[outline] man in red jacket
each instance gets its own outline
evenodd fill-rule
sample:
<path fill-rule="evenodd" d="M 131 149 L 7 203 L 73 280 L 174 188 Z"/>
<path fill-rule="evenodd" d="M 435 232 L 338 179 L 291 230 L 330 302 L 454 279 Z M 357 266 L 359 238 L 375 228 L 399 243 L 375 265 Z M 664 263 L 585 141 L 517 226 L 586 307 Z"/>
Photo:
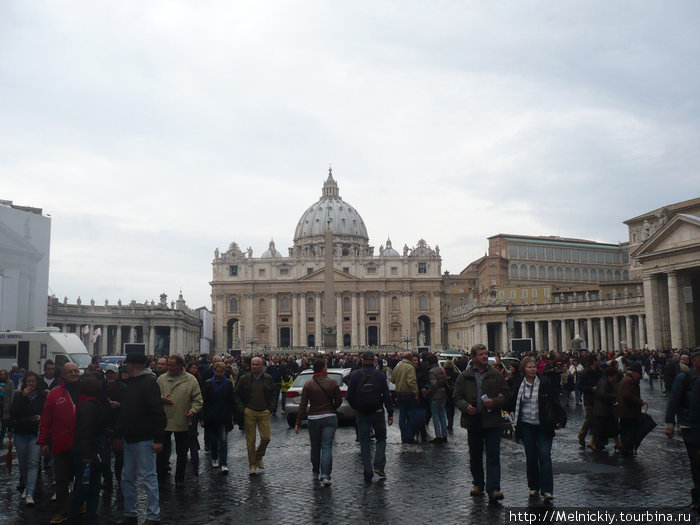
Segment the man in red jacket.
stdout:
<path fill-rule="evenodd" d="M 76 364 L 70 363 L 64 365 L 61 385 L 51 390 L 48 395 L 41 418 L 39 433 L 37 444 L 41 445 L 41 453 L 44 457 L 49 455 L 50 445 L 54 460 L 54 464 L 56 491 L 55 514 L 50 523 L 54 525 L 65 522 L 68 508 L 69 494 L 69 484 L 73 474 L 71 453 L 75 432 L 76 409 L 79 393 L 80 372 Z"/>

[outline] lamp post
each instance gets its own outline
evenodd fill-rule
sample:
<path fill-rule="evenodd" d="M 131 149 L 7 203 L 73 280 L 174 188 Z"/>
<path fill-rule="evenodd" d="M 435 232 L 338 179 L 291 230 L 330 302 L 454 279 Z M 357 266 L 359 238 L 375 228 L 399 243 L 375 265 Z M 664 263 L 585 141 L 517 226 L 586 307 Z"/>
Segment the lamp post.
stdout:
<path fill-rule="evenodd" d="M 409 351 L 409 345 L 414 339 L 414 337 L 407 333 L 406 333 L 401 337 L 401 341 L 405 343 L 406 345 L 406 351 Z"/>
<path fill-rule="evenodd" d="M 252 333 L 251 334 L 246 340 L 246 343 L 250 345 L 250 353 L 251 357 L 253 353 L 253 348 L 255 344 L 258 341 L 257 338 L 256 339 Z"/>

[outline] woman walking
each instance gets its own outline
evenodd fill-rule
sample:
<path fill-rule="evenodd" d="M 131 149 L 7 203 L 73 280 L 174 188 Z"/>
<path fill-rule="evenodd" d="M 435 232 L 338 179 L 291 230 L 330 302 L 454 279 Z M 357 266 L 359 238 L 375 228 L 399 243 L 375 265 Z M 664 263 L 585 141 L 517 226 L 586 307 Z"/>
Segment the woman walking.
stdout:
<path fill-rule="evenodd" d="M 515 398 L 514 419 L 516 426 L 516 440 L 522 439 L 526 453 L 527 477 L 530 498 L 536 498 L 542 493 L 545 503 L 550 504 L 553 499 L 553 477 L 551 457 L 551 448 L 556 429 L 563 428 L 566 423 L 566 414 L 560 403 L 558 386 L 537 373 L 537 364 L 533 358 L 525 357 L 521 362 L 522 377 L 519 384 L 514 385 Z"/>
<path fill-rule="evenodd" d="M 435 444 L 443 444 L 447 443 L 447 420 L 446 416 L 447 380 L 445 370 L 438 364 L 438 360 L 436 354 L 430 354 L 425 358 L 430 367 L 429 374 L 430 387 L 424 396 L 430 400 L 430 407 L 432 415 L 435 437 L 431 442 Z"/>
<path fill-rule="evenodd" d="M 202 424 L 208 433 L 212 468 L 220 468 L 223 475 L 227 475 L 229 471 L 227 464 L 227 435 L 233 428 L 233 416 L 235 408 L 233 393 L 233 383 L 226 376 L 226 365 L 222 362 L 216 362 L 214 366 L 214 376 L 204 383 L 203 396 Z"/>
<path fill-rule="evenodd" d="M 34 492 L 40 468 L 40 446 L 36 444 L 39 428 L 39 424 L 47 394 L 46 390 L 38 387 L 40 379 L 36 373 L 30 371 L 25 378 L 23 390 L 15 396 L 10 409 L 10 432 L 14 434 L 14 440 L 19 462 L 20 474 L 20 485 L 25 487 L 22 496 L 27 506 L 34 506 Z"/>
<path fill-rule="evenodd" d="M 308 413 L 308 428 L 311 446 L 311 452 L 312 472 L 321 482 L 323 486 L 331 486 L 332 454 L 332 446 L 334 437 L 338 424 L 336 409 L 343 403 L 338 383 L 333 379 L 328 377 L 325 359 L 319 358 L 313 362 L 313 377 L 305 384 L 303 388 L 296 420 L 295 433 L 300 434 L 300 426 L 307 412 L 307 404 L 311 403 Z"/>

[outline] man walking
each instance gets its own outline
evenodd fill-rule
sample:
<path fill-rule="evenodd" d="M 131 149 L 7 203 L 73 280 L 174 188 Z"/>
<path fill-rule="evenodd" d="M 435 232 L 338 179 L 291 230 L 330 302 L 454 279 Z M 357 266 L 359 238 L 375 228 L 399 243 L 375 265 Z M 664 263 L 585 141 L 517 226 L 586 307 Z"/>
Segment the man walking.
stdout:
<path fill-rule="evenodd" d="M 400 412 L 399 417 L 399 424 L 401 435 L 402 443 L 416 443 L 411 422 L 411 414 L 416 409 L 419 399 L 418 382 L 417 384 L 416 370 L 411 352 L 406 352 L 403 356 L 403 358 L 395 367 L 392 372 L 390 380 L 394 383 Z"/>
<path fill-rule="evenodd" d="M 235 400 L 238 410 L 244 414 L 244 425 L 249 465 L 249 474 L 254 475 L 264 468 L 263 458 L 267 447 L 270 441 L 270 414 L 274 408 L 273 383 L 271 376 L 263 372 L 263 363 L 261 358 L 255 356 L 251 361 L 251 370 L 240 378 L 236 384 L 234 391 Z M 260 441 L 256 450 L 256 441 L 258 431 L 260 435 Z"/>
<path fill-rule="evenodd" d="M 388 425 L 393 425 L 393 404 L 387 380 L 385 374 L 374 366 L 375 357 L 372 351 L 366 351 L 361 355 L 362 363 L 362 368 L 353 372 L 348 385 L 347 398 L 350 405 L 356 412 L 357 424 L 365 482 L 370 483 L 375 473 L 381 479 L 386 478 L 385 469 L 386 459 L 385 455 L 387 432 L 384 412 L 385 408 L 388 415 Z M 376 441 L 374 462 L 372 462 L 370 443 L 370 429 L 374 430 Z"/>
<path fill-rule="evenodd" d="M 123 450 L 123 467 L 121 481 L 124 498 L 124 516 L 118 523 L 122 525 L 137 525 L 136 490 L 137 482 L 143 483 L 147 493 L 147 525 L 160 524 L 159 490 L 156 469 L 156 454 L 162 451 L 162 442 L 166 419 L 161 399 L 160 389 L 151 371 L 145 369 L 146 355 L 138 353 L 129 353 L 125 361 L 129 376 L 128 384 L 123 395 L 114 432 L 114 448 Z"/>
<path fill-rule="evenodd" d="M 482 344 L 475 344 L 471 350 L 473 366 L 468 367 L 458 378 L 455 384 L 453 397 L 455 405 L 462 413 L 461 426 L 467 429 L 470 459 L 470 467 L 473 480 L 472 496 L 482 496 L 485 489 L 491 504 L 503 499 L 503 494 L 500 490 L 500 450 L 501 428 L 501 410 L 510 407 L 511 391 L 502 374 L 488 364 L 488 349 Z M 483 458 L 484 448 L 486 453 L 486 479 L 484 479 Z"/>
<path fill-rule="evenodd" d="M 73 476 L 73 470 L 71 450 L 73 446 L 75 434 L 76 406 L 79 394 L 80 371 L 75 363 L 66 363 L 63 368 L 63 379 L 60 385 L 51 390 L 48 395 L 40 421 L 40 428 L 37 444 L 41 445 L 41 452 L 42 456 L 48 457 L 50 449 L 53 455 L 56 492 L 55 514 L 50 522 L 54 525 L 65 522 L 68 509 L 69 493 L 69 484 Z"/>
<path fill-rule="evenodd" d="M 593 407 L 595 400 L 595 389 L 602 377 L 602 373 L 600 370 L 600 362 L 597 355 L 593 353 L 589 356 L 589 361 L 586 370 L 578 376 L 577 388 L 583 393 L 584 420 L 578 434 L 578 440 L 582 449 L 586 449 L 586 444 L 585 439 L 590 429 Z"/>
<path fill-rule="evenodd" d="M 201 392 L 197 379 L 192 375 L 184 371 L 184 359 L 178 355 L 171 355 L 168 359 L 168 373 L 160 376 L 157 380 L 161 393 L 165 413 L 167 420 L 163 442 L 163 451 L 158 455 L 157 464 L 159 482 L 164 482 L 167 478 L 167 469 L 170 459 L 172 448 L 171 435 L 175 436 L 176 456 L 176 464 L 175 479 L 176 487 L 184 487 L 184 480 L 189 444 L 189 425 L 191 418 L 202 409 L 203 403 Z"/>
<path fill-rule="evenodd" d="M 618 387 L 617 399 L 618 407 L 618 415 L 620 423 L 621 456 L 632 456 L 635 452 L 635 439 L 637 435 L 642 406 L 648 405 L 647 401 L 641 400 L 639 383 L 642 372 L 641 365 L 637 364 L 633 364 L 628 368 L 628 372 L 621 381 Z"/>

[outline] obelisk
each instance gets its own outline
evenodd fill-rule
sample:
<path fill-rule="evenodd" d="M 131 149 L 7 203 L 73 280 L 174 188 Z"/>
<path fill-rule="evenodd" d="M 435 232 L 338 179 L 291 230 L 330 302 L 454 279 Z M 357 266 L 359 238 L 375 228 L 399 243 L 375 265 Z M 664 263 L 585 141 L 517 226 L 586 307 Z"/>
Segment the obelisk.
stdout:
<path fill-rule="evenodd" d="M 333 237 L 331 226 L 331 220 L 330 213 L 327 218 L 327 226 L 325 234 L 324 245 L 325 266 L 324 273 L 324 289 L 323 312 L 323 341 L 326 352 L 331 351 L 336 349 L 336 308 L 334 278 L 334 260 Z"/>

